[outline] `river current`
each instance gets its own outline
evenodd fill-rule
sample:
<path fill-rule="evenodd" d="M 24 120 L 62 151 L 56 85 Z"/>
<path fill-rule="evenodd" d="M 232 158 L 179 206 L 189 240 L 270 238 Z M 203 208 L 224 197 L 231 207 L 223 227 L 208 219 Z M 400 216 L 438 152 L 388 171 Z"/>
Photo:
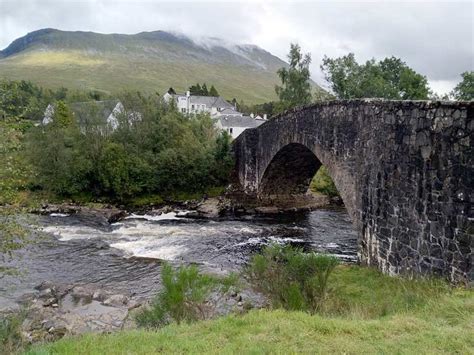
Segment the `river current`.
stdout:
<path fill-rule="evenodd" d="M 19 300 L 23 295 L 33 292 L 35 286 L 46 280 L 59 284 L 90 284 L 138 297 L 151 297 L 160 286 L 160 261 L 166 260 L 176 265 L 194 263 L 205 271 L 220 273 L 240 270 L 254 253 L 271 243 L 291 244 L 309 250 L 329 253 L 349 262 L 356 261 L 357 245 L 357 236 L 345 210 L 317 210 L 311 212 L 287 215 L 269 216 L 256 216 L 210 220 L 186 218 L 186 211 L 169 213 L 158 216 L 132 215 L 117 223 L 106 226 L 89 222 L 72 215 L 55 214 L 38 217 L 35 223 L 39 226 L 35 242 L 13 255 L 7 263 L 16 269 L 17 274 L 0 277 L 0 310 Z"/>

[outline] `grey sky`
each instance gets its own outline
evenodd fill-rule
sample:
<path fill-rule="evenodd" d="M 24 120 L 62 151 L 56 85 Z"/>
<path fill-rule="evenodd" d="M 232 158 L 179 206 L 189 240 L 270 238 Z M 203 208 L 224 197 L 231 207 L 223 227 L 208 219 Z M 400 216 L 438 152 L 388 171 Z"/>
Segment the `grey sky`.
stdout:
<path fill-rule="evenodd" d="M 37 29 L 49 27 L 67 30 L 80 30 L 107 33 L 135 33 L 143 31 L 164 30 L 179 32 L 201 40 L 205 36 L 219 37 L 232 42 L 256 44 L 285 60 L 291 42 L 298 42 L 305 52 L 310 52 L 313 58 L 312 73 L 317 83 L 324 83 L 319 67 L 324 54 L 332 57 L 354 52 L 359 61 L 373 57 L 380 58 L 393 55 L 401 58 L 417 71 L 427 76 L 434 90 L 441 93 L 449 91 L 459 80 L 461 71 L 474 70 L 474 48 L 473 1 L 456 2 L 424 1 L 400 1 L 342 2 L 336 1 L 314 2 L 271 2 L 255 1 L 231 2 L 163 1 L 83 0 L 79 1 L 53 0 L 0 0 L 0 48 L 4 48 L 15 39 Z"/>

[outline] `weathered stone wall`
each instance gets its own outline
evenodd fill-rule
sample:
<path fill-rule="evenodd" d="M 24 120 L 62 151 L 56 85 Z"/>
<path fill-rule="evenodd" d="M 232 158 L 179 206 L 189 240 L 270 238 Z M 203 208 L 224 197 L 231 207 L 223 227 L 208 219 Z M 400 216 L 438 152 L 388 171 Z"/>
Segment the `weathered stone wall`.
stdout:
<path fill-rule="evenodd" d="M 284 113 L 256 129 L 246 130 L 234 143 L 236 163 L 234 187 L 257 199 L 273 194 L 292 194 L 304 191 L 321 163 L 326 165 L 343 199 L 360 237 L 359 259 L 363 263 L 374 265 L 391 274 L 406 273 L 443 275 L 454 281 L 474 280 L 472 264 L 474 242 L 473 231 L 474 205 L 474 103 L 458 102 L 352 100 L 323 103 L 297 109 Z"/>

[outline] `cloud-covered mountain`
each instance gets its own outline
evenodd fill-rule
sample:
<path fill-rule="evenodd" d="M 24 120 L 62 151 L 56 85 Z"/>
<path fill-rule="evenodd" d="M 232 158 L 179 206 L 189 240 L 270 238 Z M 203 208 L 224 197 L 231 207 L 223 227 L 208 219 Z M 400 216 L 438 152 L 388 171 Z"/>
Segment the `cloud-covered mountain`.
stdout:
<path fill-rule="evenodd" d="M 160 31 L 138 33 L 133 35 L 62 31 L 54 29 L 42 29 L 15 40 L 6 48 L 0 52 L 0 77 L 30 80 L 46 87 L 61 87 L 101 90 L 114 93 L 124 90 L 137 90 L 162 93 L 170 87 L 178 91 L 183 91 L 192 84 L 205 82 L 209 85 L 214 85 L 224 97 L 242 99 L 248 102 L 262 102 L 275 98 L 274 87 L 278 82 L 276 71 L 287 64 L 272 54 L 254 45 L 239 45 L 225 42 L 216 38 L 204 38 L 197 41 L 183 35 Z"/>

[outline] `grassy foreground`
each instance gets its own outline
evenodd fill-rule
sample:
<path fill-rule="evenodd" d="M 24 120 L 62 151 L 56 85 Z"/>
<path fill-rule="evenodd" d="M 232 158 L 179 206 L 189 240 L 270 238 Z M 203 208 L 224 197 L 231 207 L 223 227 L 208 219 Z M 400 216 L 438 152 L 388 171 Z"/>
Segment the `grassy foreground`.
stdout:
<path fill-rule="evenodd" d="M 314 316 L 301 312 L 292 312 L 281 310 L 255 310 L 243 315 L 234 315 L 214 320 L 188 324 L 172 324 L 157 331 L 137 330 L 105 335 L 87 335 L 75 338 L 66 338 L 57 342 L 36 347 L 30 350 L 28 354 L 147 354 L 160 352 L 169 353 L 341 353 L 416 353 L 420 354 L 447 353 L 474 354 L 474 291 L 466 289 L 452 289 L 440 281 L 415 281 L 387 277 L 374 270 L 358 267 L 340 266 L 332 275 L 330 296 L 322 312 Z"/>

